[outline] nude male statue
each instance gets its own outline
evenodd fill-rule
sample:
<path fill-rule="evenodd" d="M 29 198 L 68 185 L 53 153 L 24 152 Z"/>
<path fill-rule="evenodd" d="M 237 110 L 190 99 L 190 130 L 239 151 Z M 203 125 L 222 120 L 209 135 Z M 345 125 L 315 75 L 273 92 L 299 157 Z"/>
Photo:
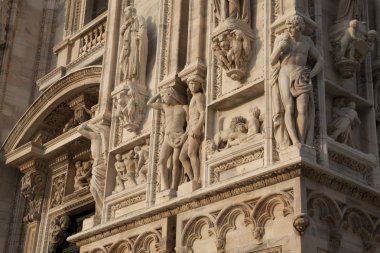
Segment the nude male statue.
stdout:
<path fill-rule="evenodd" d="M 275 131 L 281 131 L 281 133 L 276 133 L 276 141 L 285 146 L 291 145 L 285 138 L 290 137 L 292 144 L 299 147 L 302 144 L 312 145 L 313 138 L 314 120 L 315 112 L 313 98 L 313 88 L 310 80 L 322 70 L 323 60 L 310 37 L 305 36 L 302 34 L 305 28 L 305 23 L 302 17 L 298 15 L 293 15 L 286 20 L 287 30 L 276 39 L 274 48 L 271 57 L 271 64 L 274 70 L 272 74 L 272 83 L 274 94 L 274 115 Z M 315 60 L 315 64 L 311 70 L 308 68 L 307 63 L 309 57 Z M 280 119 L 282 113 L 284 113 L 284 120 Z M 283 122 L 286 127 L 279 127 Z"/>
<path fill-rule="evenodd" d="M 204 81 L 200 76 L 194 75 L 187 80 L 190 91 L 192 95 L 189 106 L 188 133 L 188 137 L 182 148 L 180 156 L 180 160 L 189 179 L 200 183 L 200 170 L 199 149 L 202 139 L 203 129 L 205 121 L 205 96 L 202 91 L 202 84 Z"/>
<path fill-rule="evenodd" d="M 109 127 L 105 125 L 92 123 L 90 119 L 90 121 L 84 123 L 77 128 L 77 131 L 85 137 L 91 140 L 91 154 L 94 161 L 92 171 L 92 177 L 90 183 L 90 191 L 94 198 L 95 202 L 95 217 L 100 218 L 103 205 L 103 193 L 105 184 L 106 168 L 106 155 L 108 148 L 108 139 Z"/>
<path fill-rule="evenodd" d="M 161 92 L 148 100 L 147 105 L 157 110 L 163 110 L 165 115 L 165 122 L 164 126 L 165 130 L 165 134 L 160 153 L 159 160 L 159 170 L 161 174 L 161 184 L 162 182 L 161 190 L 165 190 L 169 188 L 169 171 L 167 164 L 169 157 L 172 156 L 172 164 L 173 164 L 170 188 L 171 190 L 176 191 L 178 187 L 180 178 L 180 164 L 179 157 L 181 149 L 187 138 L 186 124 L 188 112 L 188 106 L 181 99 L 173 87 L 166 87 L 161 90 Z"/>

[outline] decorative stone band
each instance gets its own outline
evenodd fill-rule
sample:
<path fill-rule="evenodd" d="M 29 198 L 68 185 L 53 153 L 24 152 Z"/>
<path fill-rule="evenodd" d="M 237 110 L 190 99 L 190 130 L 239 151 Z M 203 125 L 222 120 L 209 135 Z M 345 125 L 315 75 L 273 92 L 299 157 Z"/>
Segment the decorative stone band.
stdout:
<path fill-rule="evenodd" d="M 285 181 L 299 177 L 305 177 L 327 187 L 380 208 L 380 193 L 367 186 L 358 184 L 340 176 L 336 173 L 328 170 L 320 166 L 314 166 L 299 163 L 293 166 L 269 169 L 263 174 L 245 178 L 243 182 L 232 182 L 222 187 L 210 189 L 206 189 L 190 200 L 189 198 L 180 199 L 176 202 L 151 208 L 142 214 L 111 222 L 96 227 L 83 233 L 79 233 L 68 238 L 68 241 L 75 243 L 82 246 L 119 233 L 137 227 L 193 209 L 208 205 L 243 193 L 249 192 Z"/>

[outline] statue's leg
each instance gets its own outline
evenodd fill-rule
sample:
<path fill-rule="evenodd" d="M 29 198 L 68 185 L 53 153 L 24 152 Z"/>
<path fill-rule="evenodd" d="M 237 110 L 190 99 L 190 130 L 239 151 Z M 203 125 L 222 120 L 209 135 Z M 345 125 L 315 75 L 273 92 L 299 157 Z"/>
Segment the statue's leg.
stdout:
<path fill-rule="evenodd" d="M 180 148 L 174 148 L 173 153 L 173 163 L 172 180 L 171 186 L 170 188 L 174 190 L 177 190 L 179 184 L 180 178 L 180 163 L 179 158 L 180 152 Z"/>
<path fill-rule="evenodd" d="M 190 180 L 194 179 L 193 178 L 193 174 L 191 168 L 190 160 L 188 154 L 189 144 L 189 140 L 188 138 L 184 144 L 183 145 L 180 154 L 179 158 L 182 165 L 186 174 L 187 174 Z"/>
<path fill-rule="evenodd" d="M 162 145 L 159 160 L 159 168 L 161 176 L 161 190 L 165 190 L 169 188 L 169 171 L 167 167 L 167 163 L 168 159 L 172 153 L 173 149 L 167 142 L 165 138 L 164 141 Z"/>
<path fill-rule="evenodd" d="M 293 145 L 299 146 L 300 142 L 298 138 L 297 133 L 295 121 L 295 116 L 294 114 L 295 110 L 294 99 L 290 91 L 290 81 L 288 76 L 283 74 L 281 76 L 281 73 L 279 77 L 279 81 L 280 97 L 285 109 L 285 113 L 284 118 L 286 128 L 290 138 L 292 141 Z"/>
<path fill-rule="evenodd" d="M 194 181 L 200 182 L 200 169 L 199 150 L 199 145 L 198 140 L 193 137 L 189 137 L 189 145 L 188 154 L 190 158 L 191 161 L 192 171 Z"/>
<path fill-rule="evenodd" d="M 299 134 L 300 142 L 304 144 L 306 143 L 307 127 L 310 119 L 308 117 L 308 110 L 307 110 L 309 103 L 309 95 L 305 93 L 300 95 L 299 95 L 296 100 L 297 104 L 297 126 Z"/>

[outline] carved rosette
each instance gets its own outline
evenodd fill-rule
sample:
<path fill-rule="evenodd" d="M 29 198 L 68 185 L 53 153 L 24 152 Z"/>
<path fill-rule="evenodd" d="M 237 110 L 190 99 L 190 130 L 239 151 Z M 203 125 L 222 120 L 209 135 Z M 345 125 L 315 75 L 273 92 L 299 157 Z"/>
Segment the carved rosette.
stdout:
<path fill-rule="evenodd" d="M 22 177 L 22 181 L 21 192 L 26 200 L 26 213 L 24 217 L 24 222 L 32 222 L 40 219 L 44 188 L 45 186 L 45 176 L 43 172 L 34 170 L 28 172 Z"/>
<path fill-rule="evenodd" d="M 246 77 L 248 64 L 252 53 L 252 43 L 254 39 L 253 31 L 250 25 L 241 20 L 233 18 L 228 18 L 216 28 L 212 36 L 213 50 L 215 56 L 217 60 L 218 65 L 226 71 L 227 76 L 236 81 L 242 82 L 242 80 Z"/>
<path fill-rule="evenodd" d="M 55 252 L 56 248 L 63 242 L 64 242 L 67 236 L 66 231 L 70 225 L 71 222 L 69 217 L 66 215 L 61 215 L 63 216 L 58 216 L 52 219 L 49 230 L 49 243 L 48 252 L 51 253 Z"/>
<path fill-rule="evenodd" d="M 329 37 L 332 48 L 331 50 L 335 63 L 335 67 L 341 76 L 345 79 L 352 78 L 355 73 L 359 71 L 360 63 L 366 58 L 367 54 L 374 49 L 374 43 L 378 33 L 374 30 L 368 31 L 366 23 L 355 19 L 351 20 L 344 20 L 337 23 L 330 28 L 329 33 Z"/>

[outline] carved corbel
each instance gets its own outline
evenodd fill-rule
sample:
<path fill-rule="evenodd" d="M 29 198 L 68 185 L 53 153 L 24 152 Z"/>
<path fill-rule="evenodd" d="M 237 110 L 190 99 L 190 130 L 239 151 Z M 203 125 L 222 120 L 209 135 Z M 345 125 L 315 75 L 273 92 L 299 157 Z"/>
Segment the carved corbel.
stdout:
<path fill-rule="evenodd" d="M 66 215 L 61 215 L 63 216 L 58 216 L 52 219 L 50 226 L 49 233 L 49 243 L 48 252 L 51 253 L 55 252 L 56 248 L 63 242 L 64 242 L 67 236 L 66 231 L 70 225 L 71 222 L 69 217 Z"/>
<path fill-rule="evenodd" d="M 227 3 L 227 1 L 214 0 L 215 10 L 214 10 L 217 21 L 217 25 L 212 35 L 212 48 L 218 63 L 219 67 L 223 68 L 226 72 L 227 76 L 236 81 L 242 82 L 245 77 L 246 77 L 248 64 L 251 58 L 252 52 L 252 44 L 254 37 L 251 26 L 251 14 L 250 1 L 242 1 L 237 6 L 232 3 L 235 1 L 229 1 L 229 8 L 224 7 Z"/>
<path fill-rule="evenodd" d="M 296 216 L 293 222 L 293 226 L 298 233 L 299 235 L 303 235 L 306 230 L 308 227 L 310 223 L 310 220 L 307 214 L 306 214 L 303 213 Z"/>
<path fill-rule="evenodd" d="M 26 213 L 24 217 L 24 222 L 31 222 L 39 220 L 41 215 L 41 210 L 43 199 L 43 195 L 45 187 L 45 183 L 46 179 L 45 174 L 43 171 L 43 163 L 37 160 L 32 160 L 20 166 L 20 170 L 25 173 L 21 180 L 21 194 L 25 197 L 26 201 Z"/>

